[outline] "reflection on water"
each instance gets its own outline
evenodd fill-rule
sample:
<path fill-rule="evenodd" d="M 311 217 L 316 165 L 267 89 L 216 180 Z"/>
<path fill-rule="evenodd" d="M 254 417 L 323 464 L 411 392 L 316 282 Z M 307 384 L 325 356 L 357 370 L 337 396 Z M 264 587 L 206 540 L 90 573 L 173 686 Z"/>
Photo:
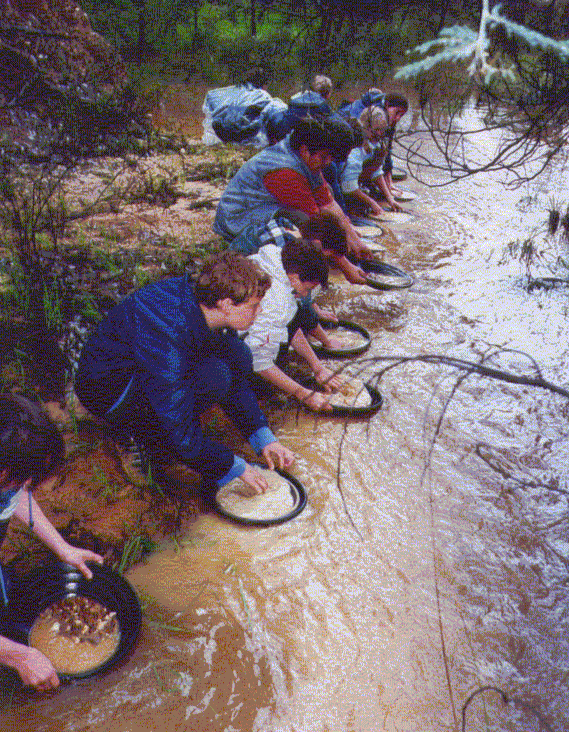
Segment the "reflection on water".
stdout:
<path fill-rule="evenodd" d="M 469 376 L 453 394 L 456 377 L 447 370 L 416 364 L 388 371 L 381 383 L 386 405 L 370 420 L 350 423 L 291 412 L 278 435 L 299 457 L 294 472 L 307 486 L 310 504 L 295 521 L 269 529 L 243 528 L 209 514 L 128 574 L 146 603 L 144 633 L 139 647 L 124 667 L 91 684 L 64 689 L 50 699 L 16 700 L 5 720 L 15 728 L 67 732 L 96 728 L 117 732 L 170 729 L 281 732 L 441 732 L 461 730 L 464 702 L 480 687 L 493 687 L 474 697 L 463 712 L 467 731 L 565 729 L 569 727 L 566 686 L 569 673 L 567 500 L 568 410 L 561 397 Z M 358 362 L 371 373 L 378 369 L 373 356 L 435 352 L 477 360 L 487 352 L 487 342 L 511 345 L 532 353 L 552 381 L 567 381 L 566 305 L 561 293 L 527 295 L 517 284 L 519 265 L 503 259 L 504 244 L 534 224 L 548 207 L 545 194 L 522 215 L 517 205 L 525 192 L 505 190 L 487 178 L 482 186 L 468 179 L 447 189 L 427 190 L 409 182 L 422 196 L 412 205 L 418 216 L 397 228 L 388 248 L 396 262 L 421 276 L 410 291 L 382 294 L 335 280 L 324 300 L 338 315 L 361 323 L 374 334 L 372 348 Z M 502 367 L 531 370 L 528 360 L 513 354 L 501 356 Z M 433 448 L 432 437 L 440 419 L 439 433 Z"/>

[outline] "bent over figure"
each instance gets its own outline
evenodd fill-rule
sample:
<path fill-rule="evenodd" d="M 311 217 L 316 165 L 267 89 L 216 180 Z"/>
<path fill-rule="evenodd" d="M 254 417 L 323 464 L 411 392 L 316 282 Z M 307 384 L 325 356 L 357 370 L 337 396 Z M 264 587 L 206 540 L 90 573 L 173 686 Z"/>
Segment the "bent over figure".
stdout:
<path fill-rule="evenodd" d="M 292 464 L 293 454 L 278 442 L 268 426 L 248 381 L 252 368 L 251 352 L 233 331 L 245 330 L 253 323 L 263 296 L 270 285 L 270 278 L 244 257 L 231 252 L 224 252 L 204 266 L 194 286 L 186 276 L 169 278 L 146 286 L 128 296 L 108 313 L 83 349 L 76 379 L 76 392 L 81 402 L 94 414 L 121 427 L 145 446 L 151 457 L 165 454 L 188 465 L 210 483 L 220 486 L 240 476 L 249 495 L 265 491 L 267 485 L 260 472 L 207 435 L 201 427 L 199 415 L 215 403 L 220 404 L 237 425 L 250 444 L 265 457 L 271 469 L 277 463 L 281 468 Z"/>
<path fill-rule="evenodd" d="M 53 551 L 60 560 L 77 568 L 89 580 L 93 574 L 85 562 L 92 561 L 103 564 L 103 557 L 89 550 L 75 547 L 67 543 L 47 518 L 32 495 L 32 491 L 52 474 L 62 463 L 65 452 L 64 442 L 57 428 L 39 406 L 18 395 L 1 395 L 0 400 L 0 546 L 3 541 L 10 521 L 13 516 L 26 523 L 40 540 Z M 10 667 L 18 673 L 23 683 L 45 692 L 59 686 L 58 676 L 50 660 L 37 649 L 13 640 L 8 636 L 13 625 L 18 623 L 18 618 L 13 617 L 15 591 L 11 592 L 2 567 L 0 567 L 0 664 Z"/>

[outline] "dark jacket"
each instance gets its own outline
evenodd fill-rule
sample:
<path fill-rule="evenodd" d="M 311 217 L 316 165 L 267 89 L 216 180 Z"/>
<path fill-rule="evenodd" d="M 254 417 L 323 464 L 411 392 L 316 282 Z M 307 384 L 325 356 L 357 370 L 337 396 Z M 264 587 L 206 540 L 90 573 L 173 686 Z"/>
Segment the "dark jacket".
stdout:
<path fill-rule="evenodd" d="M 192 373 L 203 359 L 222 356 L 237 343 L 239 348 L 246 349 L 236 337 L 209 328 L 194 296 L 191 284 L 186 276 L 166 279 L 146 286 L 127 297 L 111 310 L 88 341 L 82 352 L 76 382 L 76 391 L 82 403 L 95 414 L 104 417 L 130 383 L 146 399 L 164 431 L 165 443 L 174 448 L 180 459 L 209 478 L 217 479 L 226 474 L 234 464 L 234 453 L 205 435 L 200 424 Z M 248 439 L 259 429 L 267 427 L 267 422 L 247 381 L 244 377 L 230 394 L 230 403 L 223 405 Z M 126 400 L 133 402 L 130 389 Z"/>

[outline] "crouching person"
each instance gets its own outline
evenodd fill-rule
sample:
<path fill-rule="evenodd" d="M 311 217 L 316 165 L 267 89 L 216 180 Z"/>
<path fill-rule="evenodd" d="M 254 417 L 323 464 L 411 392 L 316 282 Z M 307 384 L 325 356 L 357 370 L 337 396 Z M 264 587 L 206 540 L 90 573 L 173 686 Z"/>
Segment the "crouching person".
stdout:
<path fill-rule="evenodd" d="M 0 397 L 0 545 L 4 539 L 11 516 L 15 516 L 28 525 L 41 540 L 63 561 L 77 568 L 89 580 L 93 575 L 85 562 L 92 561 L 102 564 L 104 559 L 96 553 L 69 545 L 49 521 L 32 496 L 32 491 L 55 471 L 62 461 L 65 452 L 63 440 L 57 429 L 40 407 L 21 396 L 7 395 Z M 49 690 L 59 686 L 59 679 L 53 666 L 47 657 L 38 650 L 0 635 L 0 664 L 10 667 L 16 671 L 25 685 L 30 685 L 40 690 Z M 7 626 L 18 620 L 10 615 L 10 594 L 0 567 L 0 633 L 7 632 Z"/>
<path fill-rule="evenodd" d="M 187 276 L 169 278 L 146 286 L 128 296 L 108 314 L 83 348 L 76 379 L 76 392 L 82 404 L 94 414 L 117 425 L 144 445 L 150 455 L 168 455 L 195 470 L 209 483 L 220 487 L 238 476 L 245 484 L 243 492 L 250 495 L 266 491 L 267 484 L 259 471 L 207 436 L 201 428 L 199 416 L 215 403 L 220 404 L 255 450 L 265 458 L 270 468 L 289 466 L 293 460 L 293 454 L 277 441 L 260 409 L 248 379 L 252 366 L 250 351 L 233 331 L 247 329 L 253 323 L 271 279 L 253 263 L 235 252 L 226 252 L 215 257 L 204 266 L 194 285 Z"/>
<path fill-rule="evenodd" d="M 306 240 L 297 239 L 286 243 L 282 248 L 271 244 L 263 246 L 257 254 L 248 258 L 256 261 L 263 270 L 270 274 L 272 283 L 263 300 L 260 314 L 248 329 L 244 340 L 253 353 L 253 369 L 261 377 L 289 395 L 293 396 L 313 410 L 330 409 L 326 395 L 303 386 L 285 373 L 279 366 L 290 344 L 299 355 L 306 360 L 316 379 L 328 393 L 342 385 L 341 379 L 323 365 L 314 352 L 306 337 L 307 333 L 319 337 L 321 329 L 318 319 L 311 309 L 297 302 L 297 298 L 306 298 L 317 285 L 327 286 L 328 266 L 322 253 Z"/>

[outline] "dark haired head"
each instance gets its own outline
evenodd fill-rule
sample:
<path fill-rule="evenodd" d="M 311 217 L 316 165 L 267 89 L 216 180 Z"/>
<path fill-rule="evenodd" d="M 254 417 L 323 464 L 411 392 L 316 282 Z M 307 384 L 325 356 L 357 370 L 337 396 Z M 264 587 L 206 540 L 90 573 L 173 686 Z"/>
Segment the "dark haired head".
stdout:
<path fill-rule="evenodd" d="M 354 146 L 354 138 L 352 129 L 346 121 L 338 117 L 330 117 L 326 122 L 326 130 L 331 142 L 329 149 L 333 157 L 337 162 L 341 162 L 345 161 Z"/>
<path fill-rule="evenodd" d="M 407 98 L 400 94 L 390 93 L 385 96 L 384 104 L 384 108 L 394 107 L 406 111 L 408 110 L 408 103 Z"/>
<path fill-rule="evenodd" d="M 2 483 L 14 482 L 21 484 L 32 478 L 31 488 L 33 488 L 47 478 L 62 463 L 65 451 L 64 442 L 56 427 L 38 405 L 19 395 L 1 395 L 0 400 L 0 473 L 5 473 Z"/>
<path fill-rule="evenodd" d="M 331 250 L 339 256 L 345 255 L 347 251 L 346 232 L 340 225 L 336 217 L 330 213 L 322 213 L 312 217 L 300 225 L 302 236 L 311 241 L 316 240 L 320 242 L 322 248 Z"/>
<path fill-rule="evenodd" d="M 349 125 L 343 119 L 332 117 L 302 118 L 295 121 L 290 141 L 291 148 L 298 152 L 301 146 L 305 145 L 311 154 L 321 150 L 327 150 L 337 162 L 345 160 L 350 151 L 354 146 L 353 134 Z"/>
<path fill-rule="evenodd" d="M 362 126 L 358 119 L 351 118 L 347 121 L 351 128 L 354 142 L 354 147 L 361 147 L 364 141 L 364 136 Z"/>
<path fill-rule="evenodd" d="M 241 254 L 228 250 L 211 258 L 203 267 L 194 286 L 194 292 L 198 302 L 209 308 L 215 307 L 218 301 L 229 298 L 237 305 L 242 303 L 252 297 L 262 297 L 271 285 L 270 277 L 259 268 L 256 263 Z"/>
<path fill-rule="evenodd" d="M 295 239 L 286 243 L 282 248 L 281 255 L 282 262 L 284 269 L 287 274 L 292 274 L 296 273 L 302 282 L 317 282 L 326 288 L 328 281 L 328 265 L 321 251 L 315 247 L 312 243 L 304 239 Z"/>

